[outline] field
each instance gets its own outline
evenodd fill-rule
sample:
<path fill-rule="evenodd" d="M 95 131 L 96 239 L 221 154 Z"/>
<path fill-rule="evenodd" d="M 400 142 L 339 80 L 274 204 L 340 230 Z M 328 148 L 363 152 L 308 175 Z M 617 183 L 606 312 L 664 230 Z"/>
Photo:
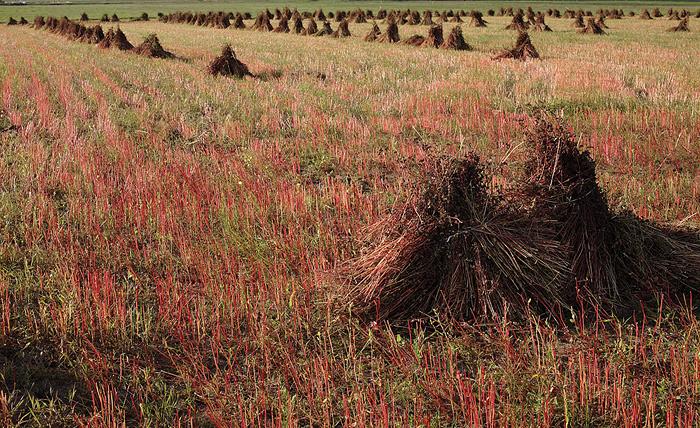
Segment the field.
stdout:
<path fill-rule="evenodd" d="M 564 426 L 687 427 L 700 425 L 700 325 L 691 293 L 631 314 L 586 318 L 583 306 L 564 313 L 564 325 L 532 316 L 458 323 L 439 313 L 410 324 L 364 322 L 351 314 L 342 269 L 361 252 L 367 229 L 409 196 L 427 158 L 479 153 L 490 175 L 489 188 L 501 188 L 527 156 L 525 121 L 541 108 L 561 116 L 581 146 L 590 150 L 611 208 L 657 222 L 698 228 L 700 215 L 700 18 L 690 18 L 690 33 L 666 32 L 677 20 L 608 19 L 607 36 L 578 34 L 567 19 L 546 18 L 552 33 L 529 33 L 542 60 L 491 60 L 498 51 L 514 44 L 517 33 L 503 29 L 512 18 L 486 16 L 488 28 L 461 27 L 473 50 L 466 52 L 364 42 L 372 23 L 350 24 L 351 37 L 340 39 L 150 22 L 127 22 L 124 17 L 169 10 L 162 4 L 89 6 L 90 19 L 115 12 L 123 16 L 119 26 L 134 45 L 153 32 L 176 59 L 155 59 L 69 40 L 60 35 L 19 25 L 0 27 L 0 426 L 358 426 Z M 207 75 L 207 66 L 227 42 L 255 76 L 239 79 Z M 81 5 L 60 6 L 0 7 L 0 17 L 45 15 L 79 17 Z M 259 4 L 197 3 L 196 10 L 258 11 Z M 352 8 L 355 3 L 308 2 L 300 10 Z M 401 37 L 427 33 L 428 26 L 401 25 Z M 463 2 L 441 2 L 430 9 L 465 8 Z M 407 9 L 423 3 L 409 2 L 381 6 Z M 171 10 L 195 10 L 194 4 L 170 5 Z M 622 9 L 640 11 L 639 3 L 623 3 Z M 357 3 L 376 10 L 379 3 Z M 664 15 L 670 3 L 658 3 Z"/>

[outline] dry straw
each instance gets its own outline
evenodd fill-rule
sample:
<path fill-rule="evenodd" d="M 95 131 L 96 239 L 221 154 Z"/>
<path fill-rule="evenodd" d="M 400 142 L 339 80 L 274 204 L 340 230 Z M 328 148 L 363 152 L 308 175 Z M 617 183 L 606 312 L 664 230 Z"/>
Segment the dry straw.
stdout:
<path fill-rule="evenodd" d="M 472 50 L 472 48 L 464 39 L 462 31 L 461 26 L 455 26 L 450 33 L 443 43 L 440 47 L 441 49 L 456 50 L 463 50 L 465 51 Z"/>
<path fill-rule="evenodd" d="M 540 55 L 532 43 L 528 33 L 526 32 L 520 32 L 516 41 L 516 44 L 514 48 L 505 50 L 493 58 L 496 60 L 505 59 L 514 59 L 523 61 L 531 59 L 539 59 Z"/>
<path fill-rule="evenodd" d="M 226 76 L 230 76 L 240 78 L 247 76 L 252 76 L 247 66 L 237 59 L 235 53 L 229 44 L 228 44 L 223 47 L 221 55 L 215 58 L 209 65 L 208 69 L 209 73 L 215 76 L 219 75 Z"/>
<path fill-rule="evenodd" d="M 377 40 L 377 38 L 381 36 L 381 31 L 375 21 L 371 29 L 364 38 L 365 41 L 369 42 L 373 42 Z"/>
<path fill-rule="evenodd" d="M 140 55 L 152 58 L 172 58 L 175 56 L 170 52 L 166 51 L 162 46 L 156 34 L 149 34 L 140 45 L 134 48 L 134 52 Z"/>
<path fill-rule="evenodd" d="M 497 191 L 488 189 L 489 178 L 478 156 L 473 153 L 462 159 L 438 158 L 428 162 L 422 179 L 404 203 L 396 206 L 391 214 L 370 227 L 359 255 L 343 267 L 342 274 L 349 286 L 344 297 L 358 316 L 368 320 L 406 321 L 439 313 L 460 321 L 503 316 L 507 312 L 510 317 L 528 314 L 532 311 L 557 319 L 559 314 L 586 303 L 607 312 L 625 313 L 661 295 L 673 297 L 700 290 L 700 233 L 696 230 L 649 222 L 626 212 L 616 213 L 609 208 L 605 192 L 598 184 L 595 163 L 588 151 L 581 150 L 569 129 L 558 118 L 540 112 L 531 121 L 525 134 L 529 155 L 520 178 L 514 178 L 515 186 Z"/>

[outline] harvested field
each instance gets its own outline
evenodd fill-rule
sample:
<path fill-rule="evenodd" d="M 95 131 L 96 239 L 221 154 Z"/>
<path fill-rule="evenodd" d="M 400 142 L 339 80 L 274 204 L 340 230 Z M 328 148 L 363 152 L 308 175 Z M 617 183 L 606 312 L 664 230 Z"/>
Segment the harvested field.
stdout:
<path fill-rule="evenodd" d="M 700 37 L 696 6 L 685 3 L 585 4 L 409 3 L 330 3 L 323 1 L 298 5 L 231 3 L 62 5 L 15 6 L 0 9 L 0 426 L 500 427 L 695 426 L 699 418 L 700 324 L 698 320 L 700 197 Z M 572 24 L 576 19 L 606 24 L 604 37 L 580 33 Z M 528 28 L 528 35 L 507 29 L 517 15 Z M 327 37 L 302 36 L 323 29 L 326 22 L 332 27 Z"/>

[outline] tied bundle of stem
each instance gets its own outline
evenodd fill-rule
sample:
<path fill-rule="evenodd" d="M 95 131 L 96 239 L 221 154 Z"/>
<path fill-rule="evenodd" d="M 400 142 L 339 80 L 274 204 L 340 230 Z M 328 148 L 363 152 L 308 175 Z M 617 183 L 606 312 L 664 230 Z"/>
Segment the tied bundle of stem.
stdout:
<path fill-rule="evenodd" d="M 86 39 L 85 42 L 95 44 L 99 44 L 105 37 L 102 27 L 99 24 L 94 26 L 90 32 L 89 38 Z"/>
<path fill-rule="evenodd" d="M 393 18 L 389 20 L 388 25 L 386 31 L 377 38 L 377 42 L 382 43 L 398 43 L 400 40 L 398 26 Z"/>
<path fill-rule="evenodd" d="M 574 280 L 578 283 L 587 283 L 592 296 L 617 296 L 619 292 L 613 266 L 608 231 L 612 228 L 607 200 L 597 181 L 595 163 L 588 151 L 580 151 L 574 138 L 561 122 L 549 115 L 540 114 L 528 130 L 527 141 L 531 149 L 531 156 L 525 167 L 527 179 L 523 187 L 525 198 L 532 201 L 533 216 L 555 220 L 559 226 L 559 238 L 565 246 L 571 250 L 571 267 Z"/>
<path fill-rule="evenodd" d="M 253 25 L 251 28 L 254 30 L 265 32 L 269 32 L 273 30 L 268 13 L 262 12 L 257 16 Z"/>
<path fill-rule="evenodd" d="M 301 16 L 294 16 L 292 19 L 292 32 L 295 34 L 303 34 L 305 30 Z"/>
<path fill-rule="evenodd" d="M 427 166 L 425 179 L 408 200 L 391 214 L 370 229 L 369 237 L 373 241 L 357 259 L 351 261 L 344 271 L 351 285 L 348 296 L 356 314 L 368 320 L 375 319 L 404 321 L 440 312 L 458 320 L 501 316 L 507 311 L 511 314 L 529 306 L 528 301 L 543 308 L 551 308 L 557 305 L 559 277 L 566 274 L 567 265 L 550 229 L 534 222 L 508 208 L 500 197 L 488 192 L 483 165 L 474 153 L 463 159 L 437 159 Z"/>
<path fill-rule="evenodd" d="M 434 25 L 429 28 L 427 38 L 422 42 L 421 46 L 425 47 L 429 47 L 438 48 L 442 45 L 444 41 L 442 25 Z"/>
<path fill-rule="evenodd" d="M 223 47 L 221 55 L 215 58 L 209 65 L 208 70 L 210 74 L 215 76 L 219 75 L 226 76 L 231 76 L 241 78 L 252 75 L 247 66 L 237 59 L 235 53 L 229 44 L 227 44 Z"/>
<path fill-rule="evenodd" d="M 426 38 L 420 35 L 416 34 L 413 35 L 401 41 L 401 44 L 413 46 L 418 47 L 422 46 L 423 44 L 426 40 Z"/>
<path fill-rule="evenodd" d="M 599 27 L 603 29 L 607 29 L 609 28 L 606 23 L 605 20 L 606 19 L 605 15 L 601 14 L 596 18 L 595 22 Z"/>
<path fill-rule="evenodd" d="M 318 28 L 316 22 L 313 18 L 311 18 L 307 26 L 301 34 L 304 35 L 313 35 L 317 33 L 318 32 Z"/>
<path fill-rule="evenodd" d="M 99 43 L 104 37 L 101 27 L 99 25 L 95 27 L 87 27 L 82 34 L 77 40 L 82 43 Z M 98 31 L 103 34 L 95 36 L 95 31 Z M 93 42 L 93 37 L 95 37 L 99 40 Z"/>
<path fill-rule="evenodd" d="M 545 16 L 542 14 L 538 14 L 535 18 L 535 24 L 533 28 L 533 31 L 540 32 L 552 32 L 551 28 L 545 23 Z"/>
<path fill-rule="evenodd" d="M 574 20 L 572 24 L 572 27 L 577 28 L 583 28 L 585 27 L 585 23 L 583 17 L 585 16 L 582 14 L 577 14 L 576 16 L 575 14 Z"/>
<path fill-rule="evenodd" d="M 282 16 L 278 23 L 278 27 L 274 28 L 273 32 L 280 33 L 289 33 L 290 31 L 288 20 L 285 16 Z"/>
<path fill-rule="evenodd" d="M 690 31 L 688 25 L 689 19 L 690 18 L 686 17 L 680 21 L 678 25 L 671 28 L 666 31 L 668 32 L 686 32 Z"/>
<path fill-rule="evenodd" d="M 700 289 L 700 234 L 690 229 L 649 222 L 626 212 L 618 214 L 610 210 L 604 190 L 597 184 L 596 165 L 589 152 L 580 150 L 571 132 L 558 119 L 540 112 L 528 131 L 527 139 L 532 151 L 526 168 L 527 179 L 521 187 L 523 201 L 530 207 L 530 216 L 549 220 L 557 225 L 557 238 L 569 252 L 571 280 L 567 293 L 560 298 L 573 303 L 577 288 L 582 291 L 587 301 L 617 310 L 630 309 L 638 301 L 649 301 L 658 294 L 675 295 Z"/>
<path fill-rule="evenodd" d="M 483 18 L 483 14 L 479 11 L 475 11 L 477 10 L 471 12 L 470 16 L 471 16 L 470 24 L 468 25 L 480 28 L 487 27 L 487 23 Z"/>
<path fill-rule="evenodd" d="M 373 42 L 377 40 L 381 35 L 381 31 L 375 21 L 372 28 L 364 38 L 365 41 L 369 42 Z"/>
<path fill-rule="evenodd" d="M 46 23 L 46 22 L 43 16 L 36 16 L 34 20 L 32 26 L 32 28 L 36 29 L 40 29 L 43 28 Z"/>
<path fill-rule="evenodd" d="M 457 26 L 453 28 L 448 36 L 440 47 L 441 49 L 456 50 L 463 50 L 465 51 L 472 50 L 472 48 L 464 39 L 462 31 L 461 26 Z"/>
<path fill-rule="evenodd" d="M 331 27 L 330 22 L 326 21 L 324 23 L 323 21 L 323 26 L 319 31 L 314 34 L 314 36 L 329 36 L 333 34 L 333 31 Z"/>
<path fill-rule="evenodd" d="M 244 29 L 246 28 L 243 17 L 241 14 L 237 14 L 234 19 L 232 26 L 235 29 Z"/>
<path fill-rule="evenodd" d="M 700 230 L 647 221 L 627 212 L 617 213 L 610 210 L 605 192 L 597 183 L 596 166 L 589 152 L 580 149 L 573 135 L 558 118 L 540 111 L 534 118 L 525 132 L 530 151 L 523 177 L 514 181 L 517 185 L 502 192 L 489 191 L 484 167 L 474 153 L 462 159 L 437 158 L 429 162 L 421 185 L 415 188 L 404 203 L 398 204 L 389 215 L 371 227 L 359 255 L 340 271 L 350 288 L 343 296 L 357 315 L 368 320 L 405 321 L 440 313 L 461 321 L 502 315 L 507 309 L 509 316 L 536 313 L 562 321 L 560 313 L 582 307 L 619 312 L 642 308 L 641 302 L 653 304 L 659 296 L 679 297 L 700 290 Z"/>
<path fill-rule="evenodd" d="M 165 50 L 160 43 L 159 39 L 155 33 L 148 35 L 140 45 L 134 48 L 134 52 L 140 55 L 145 56 L 151 58 L 172 58 L 175 56 L 170 52 Z"/>
<path fill-rule="evenodd" d="M 606 33 L 595 20 L 593 17 L 589 17 L 584 28 L 580 28 L 578 31 L 579 33 L 584 34 L 605 35 Z"/>
<path fill-rule="evenodd" d="M 513 15 L 512 22 L 504 28 L 510 30 L 525 31 L 529 28 L 529 24 L 524 21 L 524 14 L 520 11 Z"/>
<path fill-rule="evenodd" d="M 349 23 L 347 19 L 343 19 L 339 24 L 337 30 L 333 32 L 331 36 L 335 38 L 339 38 L 350 37 L 351 35 L 350 31 L 349 30 Z"/>
<path fill-rule="evenodd" d="M 121 50 L 129 50 L 133 49 L 133 45 L 129 42 L 122 30 L 118 27 L 116 31 L 110 28 L 104 38 L 98 43 L 98 47 L 105 49 L 114 48 Z"/>
<path fill-rule="evenodd" d="M 514 59 L 524 61 L 530 59 L 539 59 L 540 55 L 532 43 L 530 38 L 527 32 L 520 32 L 516 41 L 515 47 L 511 49 L 505 50 L 496 56 L 493 60 L 508 59 Z"/>

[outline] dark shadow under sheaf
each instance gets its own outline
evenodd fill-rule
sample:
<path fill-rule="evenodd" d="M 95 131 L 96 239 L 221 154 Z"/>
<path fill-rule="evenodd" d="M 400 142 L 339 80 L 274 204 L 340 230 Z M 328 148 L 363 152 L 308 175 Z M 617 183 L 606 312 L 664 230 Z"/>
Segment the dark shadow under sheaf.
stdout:
<path fill-rule="evenodd" d="M 0 107 L 0 134 L 9 133 L 13 132 L 17 130 L 16 126 L 11 122 L 9 118 L 6 114 L 4 110 Z"/>
<path fill-rule="evenodd" d="M 14 340 L 10 337 L 5 337 L 0 342 L 0 390 L 6 391 L 11 397 L 15 396 L 22 401 L 14 404 L 20 407 L 27 404 L 26 397 L 40 400 L 53 399 L 65 400 L 72 396 L 70 404 L 73 408 L 88 409 L 92 402 L 88 386 L 78 375 L 75 370 L 69 367 L 58 359 L 60 352 L 52 345 L 45 342 L 39 343 Z"/>
<path fill-rule="evenodd" d="M 255 74 L 254 77 L 259 80 L 265 82 L 276 80 L 280 79 L 284 74 L 282 70 L 278 69 L 273 69 L 275 70 L 266 71 L 259 73 Z"/>

